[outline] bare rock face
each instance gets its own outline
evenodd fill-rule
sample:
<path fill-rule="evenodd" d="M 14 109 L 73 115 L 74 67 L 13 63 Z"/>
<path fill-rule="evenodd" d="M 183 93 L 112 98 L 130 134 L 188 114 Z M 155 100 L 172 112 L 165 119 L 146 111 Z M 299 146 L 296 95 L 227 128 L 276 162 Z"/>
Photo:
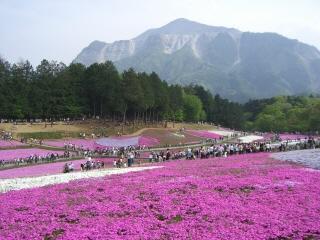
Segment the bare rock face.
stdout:
<path fill-rule="evenodd" d="M 155 72 L 162 78 L 171 83 L 187 84 L 194 83 L 204 86 L 214 94 L 218 93 L 224 97 L 241 102 L 250 99 L 270 97 L 278 95 L 320 93 L 320 52 L 314 47 L 282 36 L 274 33 L 258 33 L 244 32 L 231 28 L 209 26 L 184 19 L 178 19 L 160 28 L 148 30 L 135 38 L 130 40 L 123 40 L 110 43 L 95 41 L 81 51 L 74 61 L 88 66 L 94 63 L 101 63 L 109 60 L 113 61 L 120 71 L 132 67 L 138 71 Z"/>

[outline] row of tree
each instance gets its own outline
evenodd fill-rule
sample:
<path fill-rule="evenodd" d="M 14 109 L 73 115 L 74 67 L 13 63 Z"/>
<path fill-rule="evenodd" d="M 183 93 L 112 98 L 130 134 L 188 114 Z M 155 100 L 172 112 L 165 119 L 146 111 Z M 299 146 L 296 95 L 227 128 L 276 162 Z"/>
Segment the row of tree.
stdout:
<path fill-rule="evenodd" d="M 0 64 L 0 118 L 19 119 L 28 119 L 37 118 L 56 119 L 69 117 L 76 118 L 85 116 L 106 118 L 123 121 L 132 120 L 141 120 L 145 121 L 166 120 L 185 121 L 196 122 L 202 120 L 217 121 L 225 121 L 221 115 L 220 120 L 218 115 L 222 111 L 210 93 L 199 86 L 190 86 L 185 88 L 178 85 L 169 85 L 154 73 L 137 73 L 132 68 L 120 74 L 111 61 L 86 67 L 81 64 L 72 64 L 68 66 L 58 62 L 44 60 L 34 70 L 31 64 L 27 61 L 12 65 L 1 59 Z M 217 101 L 225 101 L 217 96 Z"/>
<path fill-rule="evenodd" d="M 197 122 L 202 121 L 207 121 L 231 128 L 270 131 L 302 131 L 319 130 L 319 103 L 319 98 L 311 97 L 281 97 L 263 100 L 250 101 L 244 105 L 232 102 L 222 98 L 218 95 L 214 96 L 202 87 L 195 85 L 183 87 L 178 85 L 169 85 L 158 77 L 156 73 L 137 73 L 132 69 L 119 73 L 112 62 L 94 64 L 88 67 L 81 64 L 71 64 L 67 66 L 62 63 L 44 60 L 34 69 L 28 61 L 12 64 L 0 58 L 0 118 L 15 119 L 32 119 L 36 118 L 49 119 L 93 117 L 107 118 L 119 121 L 142 121 L 146 122 L 164 120 Z"/>

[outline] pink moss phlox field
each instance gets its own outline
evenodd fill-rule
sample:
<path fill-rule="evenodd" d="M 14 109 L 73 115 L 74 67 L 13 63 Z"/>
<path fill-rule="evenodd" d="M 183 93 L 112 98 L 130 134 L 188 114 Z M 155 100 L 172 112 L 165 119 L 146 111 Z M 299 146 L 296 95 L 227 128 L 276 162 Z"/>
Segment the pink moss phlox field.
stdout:
<path fill-rule="evenodd" d="M 0 179 L 16 178 L 27 177 L 31 177 L 49 175 L 62 173 L 64 165 L 67 162 L 55 162 L 57 163 L 52 163 L 36 165 L 24 167 L 15 168 L 11 169 L 3 170 L 0 171 Z M 94 159 L 94 161 L 101 161 L 105 163 L 105 167 L 112 167 L 113 165 L 113 158 L 102 158 L 100 159 Z M 68 161 L 68 163 L 72 163 L 74 164 L 74 168 L 76 171 L 80 171 L 80 164 L 87 162 L 85 161 L 87 160 L 84 159 L 80 160 Z"/>
<path fill-rule="evenodd" d="M 96 140 L 94 139 L 65 139 L 63 140 L 48 140 L 44 141 L 43 145 L 53 146 L 57 147 L 64 148 L 66 144 L 72 144 L 76 146 L 78 148 L 83 147 L 81 148 L 93 150 L 96 148 Z"/>
<path fill-rule="evenodd" d="M 18 141 L 13 140 L 9 141 L 5 140 L 0 140 L 0 148 L 12 148 L 20 146 L 24 146 L 25 144 Z"/>
<path fill-rule="evenodd" d="M 141 146 L 145 146 L 150 147 L 155 146 L 160 144 L 160 141 L 156 138 L 148 136 L 140 136 L 139 139 L 139 145 Z"/>
<path fill-rule="evenodd" d="M 202 160 L 181 160 L 163 163 L 164 168 L 122 175 L 114 175 L 98 179 L 84 180 L 32 189 L 8 192 L 0 195 L 0 239 L 135 239 L 267 239 L 320 239 L 320 171 L 307 171 L 302 167 L 269 159 L 267 154 L 261 153 Z"/>
<path fill-rule="evenodd" d="M 100 141 L 104 143 L 101 145 L 99 145 L 99 139 L 96 143 L 97 143 L 97 146 L 108 147 L 118 147 L 137 146 L 144 146 L 148 147 L 157 145 L 160 143 L 158 139 L 148 136 L 121 136 L 119 137 L 112 137 L 101 139 L 100 140 Z"/>
<path fill-rule="evenodd" d="M 222 137 L 223 136 L 216 133 L 211 132 L 203 130 L 188 130 L 187 133 L 193 136 L 209 139 L 218 139 Z"/>
<path fill-rule="evenodd" d="M 282 140 L 291 140 L 304 139 L 309 137 L 307 135 L 297 134 L 279 134 L 279 136 L 281 139 Z"/>
<path fill-rule="evenodd" d="M 50 140 L 44 141 L 45 146 L 46 145 L 53 146 L 57 147 L 64 148 L 66 144 L 72 144 L 76 146 L 76 148 L 81 148 L 93 150 L 101 148 L 109 147 L 113 147 L 107 144 L 104 146 L 97 144 L 97 139 L 65 139 L 63 140 Z M 138 139 L 138 145 L 142 146 L 144 145 L 148 147 L 151 146 L 157 145 L 159 144 L 159 140 L 155 138 L 147 136 L 139 136 Z M 110 143 L 112 143 L 115 139 L 118 143 L 122 141 L 124 147 L 125 146 L 127 145 L 127 140 L 133 137 L 126 136 L 122 136 L 120 137 L 115 137 L 105 138 L 106 143 L 110 138 Z"/>
<path fill-rule="evenodd" d="M 33 148 L 29 148 L 27 149 L 16 149 L 4 150 L 0 150 L 0 160 L 10 161 L 15 159 L 22 158 L 27 158 L 31 156 L 37 156 L 44 157 L 52 153 L 61 155 L 65 152 L 61 151 L 57 151 L 41 149 Z"/>
<path fill-rule="evenodd" d="M 281 133 L 280 135 L 279 133 L 279 136 L 282 141 L 291 140 L 299 140 L 304 139 L 309 137 L 308 135 L 298 134 Z M 270 141 L 275 135 L 276 134 L 270 133 L 264 133 L 263 136 L 264 140 L 266 140 Z"/>

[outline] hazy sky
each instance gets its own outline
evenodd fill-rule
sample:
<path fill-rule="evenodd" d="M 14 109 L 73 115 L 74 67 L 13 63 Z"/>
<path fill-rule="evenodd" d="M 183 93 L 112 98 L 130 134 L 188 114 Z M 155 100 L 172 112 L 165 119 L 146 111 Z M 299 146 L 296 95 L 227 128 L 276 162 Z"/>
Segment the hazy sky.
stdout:
<path fill-rule="evenodd" d="M 0 0 L 0 55 L 11 62 L 15 62 L 24 59 L 30 60 L 32 64 L 36 65 L 44 58 L 51 60 L 57 60 L 69 64 L 84 47 L 94 40 L 99 40 L 107 42 L 124 39 L 130 39 L 150 28 L 159 27 L 177 18 L 184 18 L 215 26 L 233 27 L 243 31 L 264 32 L 277 32 L 290 38 L 294 38 L 306 43 L 314 45 L 320 50 L 320 0 L 314 0 L 17 0 L 16 0 Z"/>

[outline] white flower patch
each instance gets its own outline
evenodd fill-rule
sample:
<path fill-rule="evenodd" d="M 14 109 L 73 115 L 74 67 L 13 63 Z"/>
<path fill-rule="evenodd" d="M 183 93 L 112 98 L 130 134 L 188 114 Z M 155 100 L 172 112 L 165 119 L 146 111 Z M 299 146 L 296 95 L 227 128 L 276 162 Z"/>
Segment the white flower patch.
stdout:
<path fill-rule="evenodd" d="M 93 170 L 85 172 L 78 172 L 58 174 L 45 176 L 35 177 L 20 178 L 8 179 L 4 179 L 0 180 L 0 193 L 7 192 L 13 190 L 18 190 L 31 188 L 40 187 L 48 185 L 63 183 L 67 183 L 67 182 L 79 179 L 96 178 L 103 177 L 107 175 L 119 174 L 123 174 L 131 172 L 135 172 L 154 169 L 161 168 L 163 166 L 151 166 L 149 167 L 143 167 L 125 168 L 115 169 Z"/>
<path fill-rule="evenodd" d="M 320 149 L 307 149 L 305 150 L 299 150 L 295 151 L 283 152 L 274 153 L 273 152 L 272 157 L 279 160 L 287 161 L 291 161 L 306 166 L 317 169 L 320 169 Z"/>
<path fill-rule="evenodd" d="M 227 136 L 229 137 L 233 135 L 234 134 L 236 133 L 233 131 L 219 130 L 212 130 L 208 132 L 213 133 L 223 136 Z"/>
<path fill-rule="evenodd" d="M 241 143 L 250 143 L 254 141 L 263 139 L 263 137 L 262 136 L 252 135 L 247 135 L 249 136 L 245 136 L 238 138 Z"/>
<path fill-rule="evenodd" d="M 177 133 L 172 133 L 172 135 L 176 137 L 185 138 L 185 135 Z"/>

